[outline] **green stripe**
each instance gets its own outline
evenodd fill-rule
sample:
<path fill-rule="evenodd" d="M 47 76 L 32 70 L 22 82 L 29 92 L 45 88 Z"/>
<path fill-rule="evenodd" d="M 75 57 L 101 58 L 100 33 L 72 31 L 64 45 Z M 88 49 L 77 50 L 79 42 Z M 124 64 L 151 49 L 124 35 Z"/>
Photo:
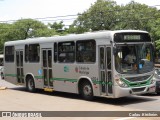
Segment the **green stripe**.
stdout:
<path fill-rule="evenodd" d="M 54 81 L 64 81 L 77 82 L 77 79 L 73 79 L 63 78 L 52 78 L 49 80 Z M 43 79 L 44 76 L 35 76 L 36 79 Z"/>
<path fill-rule="evenodd" d="M 150 85 L 151 80 L 153 77 L 153 76 L 152 74 L 149 78 L 144 81 L 138 82 L 131 82 L 124 78 L 119 78 L 129 86 L 127 87 L 139 87 L 143 86 Z"/>
<path fill-rule="evenodd" d="M 43 76 L 35 76 L 36 79 L 43 79 Z"/>
<path fill-rule="evenodd" d="M 68 81 L 73 82 L 77 82 L 77 79 L 73 79 L 63 78 L 53 78 L 50 80 L 57 81 Z"/>
<path fill-rule="evenodd" d="M 5 74 L 5 76 L 16 77 L 18 76 L 15 74 Z"/>

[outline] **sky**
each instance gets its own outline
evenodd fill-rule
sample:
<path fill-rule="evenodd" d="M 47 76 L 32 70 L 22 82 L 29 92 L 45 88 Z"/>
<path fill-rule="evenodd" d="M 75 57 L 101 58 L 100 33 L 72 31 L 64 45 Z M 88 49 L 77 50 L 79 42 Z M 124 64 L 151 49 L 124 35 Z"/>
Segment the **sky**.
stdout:
<path fill-rule="evenodd" d="M 54 22 L 63 19 L 67 19 L 63 21 L 65 22 L 68 23 L 76 18 L 76 16 L 64 17 L 56 17 L 58 16 L 77 15 L 77 13 L 82 13 L 89 8 L 90 8 L 91 4 L 95 4 L 93 3 L 97 1 L 95 0 L 0 0 L 0 22 L 5 21 L 22 19 L 27 18 L 33 18 L 31 19 L 38 18 L 46 18 L 44 19 L 39 19 L 42 20 L 45 22 Z M 137 2 L 151 6 L 160 5 L 160 0 L 135 0 L 133 1 Z M 120 5 L 124 5 L 132 1 L 130 0 L 113 0 L 115 1 Z M 160 7 L 160 6 L 157 6 L 158 10 Z M 49 21 L 44 21 L 47 20 Z"/>

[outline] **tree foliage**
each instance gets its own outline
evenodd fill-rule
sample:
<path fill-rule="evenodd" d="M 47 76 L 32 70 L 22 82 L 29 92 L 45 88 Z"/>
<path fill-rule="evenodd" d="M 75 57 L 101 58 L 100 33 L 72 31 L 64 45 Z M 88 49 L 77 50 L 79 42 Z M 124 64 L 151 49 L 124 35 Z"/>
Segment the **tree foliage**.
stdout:
<path fill-rule="evenodd" d="M 45 36 L 43 37 L 51 36 L 53 33 L 53 31 L 49 29 L 48 30 L 48 26 L 41 22 L 36 20 L 30 19 L 21 19 L 23 20 L 19 20 L 13 24 L 13 29 L 15 29 L 14 34 L 15 32 L 15 36 L 14 40 L 21 39 L 31 38 L 36 37 L 41 37 Z"/>
<path fill-rule="evenodd" d="M 97 0 L 94 5 L 91 5 L 91 6 L 88 10 L 78 16 L 77 20 L 75 20 L 73 24 L 77 30 L 76 32 L 79 33 L 83 33 L 85 31 L 94 31 L 101 30 L 114 29 L 115 25 L 114 20 L 118 19 L 116 18 L 117 16 L 116 17 L 117 12 L 113 12 L 120 8 L 115 4 L 117 3 L 111 0 Z"/>
<path fill-rule="evenodd" d="M 0 24 L 0 50 L 2 54 L 4 42 L 9 41 L 18 40 L 27 39 L 25 38 L 41 37 L 46 37 L 51 36 L 57 34 L 53 29 L 49 29 L 48 26 L 41 22 L 36 20 L 30 19 L 23 19 L 19 20 L 11 24 L 7 24 L 3 23 Z"/>
<path fill-rule="evenodd" d="M 68 30 L 69 29 L 65 28 L 65 23 L 64 25 L 63 21 L 59 21 L 61 22 L 54 22 L 53 24 L 49 23 L 48 25 L 51 29 L 55 31 L 57 35 L 64 35 L 68 33 Z"/>

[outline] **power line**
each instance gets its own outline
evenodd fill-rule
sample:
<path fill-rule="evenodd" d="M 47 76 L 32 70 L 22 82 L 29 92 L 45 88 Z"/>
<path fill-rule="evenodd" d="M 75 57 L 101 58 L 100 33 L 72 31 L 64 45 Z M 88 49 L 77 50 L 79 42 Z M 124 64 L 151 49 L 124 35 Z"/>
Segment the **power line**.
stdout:
<path fill-rule="evenodd" d="M 56 18 L 61 18 L 61 19 L 58 19 L 58 20 L 63 20 L 62 18 L 65 18 L 65 17 L 78 17 L 77 13 L 76 15 L 64 15 L 64 16 L 55 16 L 55 17 L 43 17 L 43 18 L 24 18 L 24 19 L 33 19 L 33 20 L 39 20 L 42 21 L 46 19 L 56 19 Z M 22 19 L 18 19 L 18 20 L 7 20 L 7 21 L 0 21 L 0 23 L 8 23 L 8 22 L 15 22 Z M 64 20 L 65 20 L 65 19 Z M 54 21 L 54 20 L 53 21 Z"/>
<path fill-rule="evenodd" d="M 50 19 L 61 18 L 68 17 L 79 16 L 77 14 L 75 15 L 68 15 L 60 16 L 50 17 L 38 18 L 32 18 L 34 19 L 38 19 L 36 20 L 43 19 Z"/>

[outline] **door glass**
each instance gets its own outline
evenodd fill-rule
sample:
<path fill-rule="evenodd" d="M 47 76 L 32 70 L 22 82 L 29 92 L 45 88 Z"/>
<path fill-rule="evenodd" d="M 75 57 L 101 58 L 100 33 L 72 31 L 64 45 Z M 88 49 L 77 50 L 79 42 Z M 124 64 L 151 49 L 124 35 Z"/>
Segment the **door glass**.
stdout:
<path fill-rule="evenodd" d="M 48 67 L 50 67 L 51 69 L 52 65 L 52 54 L 51 50 L 48 50 Z"/>
<path fill-rule="evenodd" d="M 51 79 L 52 79 L 52 69 L 49 69 L 49 85 L 52 86 L 53 86 L 53 83 Z"/>
<path fill-rule="evenodd" d="M 23 66 L 23 51 L 20 51 L 20 66 Z"/>
<path fill-rule="evenodd" d="M 107 47 L 107 53 L 106 51 L 107 55 L 107 68 L 110 69 L 111 69 L 111 48 L 109 47 Z"/>
<path fill-rule="evenodd" d="M 17 78 L 19 84 L 20 82 L 20 68 L 17 68 Z"/>
<path fill-rule="evenodd" d="M 111 71 L 108 71 L 107 73 L 108 85 L 108 93 L 112 93 L 112 80 Z"/>
<path fill-rule="evenodd" d="M 18 67 L 19 65 L 19 51 L 16 51 L 16 63 Z"/>
<path fill-rule="evenodd" d="M 43 69 L 44 77 L 44 85 L 48 85 L 47 76 L 47 69 Z"/>
<path fill-rule="evenodd" d="M 103 69 L 104 69 L 105 64 L 104 55 L 104 48 L 102 46 L 100 49 L 100 68 Z"/>
<path fill-rule="evenodd" d="M 46 51 L 43 51 L 43 67 L 47 67 L 47 62 Z"/>

